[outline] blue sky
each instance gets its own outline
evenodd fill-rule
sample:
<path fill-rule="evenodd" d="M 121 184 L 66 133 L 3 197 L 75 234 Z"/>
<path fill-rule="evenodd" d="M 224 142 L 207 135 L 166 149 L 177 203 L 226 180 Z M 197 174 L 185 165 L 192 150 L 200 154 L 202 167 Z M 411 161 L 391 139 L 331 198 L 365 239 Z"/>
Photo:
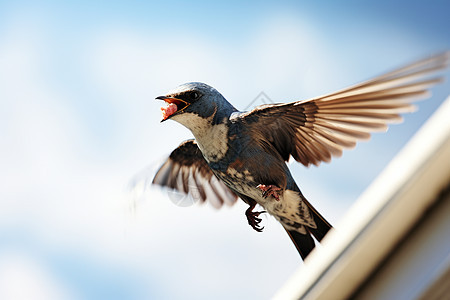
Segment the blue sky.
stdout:
<path fill-rule="evenodd" d="M 185 82 L 202 81 L 215 87 L 237 107 L 243 109 L 262 91 L 277 103 L 298 100 L 340 89 L 428 55 L 450 49 L 448 5 L 445 1 L 357 1 L 337 2 L 287 1 L 209 2 L 95 1 L 60 2 L 56 1 L 0 1 L 0 166 L 0 299 L 199 299 L 222 298 L 269 299 L 290 275 L 302 265 L 294 248 L 280 226 L 271 218 L 264 218 L 265 232 L 255 233 L 246 223 L 243 203 L 217 211 L 209 206 L 178 207 L 172 203 L 166 193 L 157 190 L 129 193 L 126 186 L 135 175 L 148 176 L 158 165 L 181 141 L 192 135 L 176 122 L 160 122 L 160 103 L 152 99 Z M 290 164 L 293 174 L 306 197 L 337 227 L 350 206 L 450 92 L 449 81 L 433 89 L 432 99 L 418 103 L 419 111 L 405 117 L 405 122 L 391 127 L 387 133 L 377 134 L 331 163 L 307 169 L 296 163 Z"/>

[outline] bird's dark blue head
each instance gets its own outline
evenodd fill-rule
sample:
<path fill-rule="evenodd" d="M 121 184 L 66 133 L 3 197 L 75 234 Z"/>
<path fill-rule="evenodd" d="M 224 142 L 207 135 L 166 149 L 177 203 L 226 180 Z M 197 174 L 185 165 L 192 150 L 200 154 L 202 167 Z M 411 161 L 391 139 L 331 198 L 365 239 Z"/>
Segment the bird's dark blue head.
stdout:
<path fill-rule="evenodd" d="M 158 100 L 163 100 L 167 103 L 166 107 L 162 108 L 163 113 L 163 117 L 162 121 L 172 119 L 178 122 L 192 130 L 193 127 L 199 118 L 204 119 L 210 119 L 214 123 L 221 122 L 224 117 L 229 117 L 230 114 L 236 110 L 216 89 L 206 84 L 198 82 L 191 82 L 179 86 L 165 95 L 157 97 Z"/>

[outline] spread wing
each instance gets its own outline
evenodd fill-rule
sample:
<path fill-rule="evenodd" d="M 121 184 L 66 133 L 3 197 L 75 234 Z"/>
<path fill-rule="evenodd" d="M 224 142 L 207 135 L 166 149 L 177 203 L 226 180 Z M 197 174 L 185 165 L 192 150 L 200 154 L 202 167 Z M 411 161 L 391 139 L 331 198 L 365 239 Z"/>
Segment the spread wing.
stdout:
<path fill-rule="evenodd" d="M 358 140 L 370 139 L 370 132 L 387 130 L 387 123 L 398 122 L 402 120 L 399 114 L 414 111 L 414 106 L 410 103 L 416 100 L 423 99 L 429 96 L 428 88 L 442 80 L 442 78 L 429 76 L 447 67 L 450 51 L 439 55 L 428 58 L 351 87 L 327 95 L 312 99 L 284 104 L 264 105 L 258 107 L 251 111 L 232 118 L 232 122 L 242 122 L 246 124 L 249 132 L 263 147 L 269 145 L 277 150 L 286 161 L 290 156 L 307 167 L 311 164 L 318 165 L 323 161 L 328 163 L 333 156 L 340 156 L 344 148 L 353 148 Z"/>
<path fill-rule="evenodd" d="M 196 143 L 193 139 L 184 142 L 171 153 L 169 157 L 156 173 L 152 183 L 173 189 L 183 193 L 189 194 L 193 197 L 199 198 L 202 202 L 209 201 L 214 207 L 219 208 L 225 203 L 231 205 L 235 203 L 237 199 L 237 195 L 233 192 L 213 174 Z"/>

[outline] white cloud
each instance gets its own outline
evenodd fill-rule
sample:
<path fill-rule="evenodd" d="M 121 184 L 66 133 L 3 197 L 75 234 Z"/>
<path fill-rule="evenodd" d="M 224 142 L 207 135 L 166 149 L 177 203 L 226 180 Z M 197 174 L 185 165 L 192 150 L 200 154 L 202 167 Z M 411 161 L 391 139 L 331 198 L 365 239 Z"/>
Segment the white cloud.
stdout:
<path fill-rule="evenodd" d="M 0 252 L 0 299 L 9 300 L 49 300 L 66 299 L 64 300 L 76 299 L 75 294 L 56 277 L 43 265 L 38 261 L 24 254 L 16 252 Z"/>

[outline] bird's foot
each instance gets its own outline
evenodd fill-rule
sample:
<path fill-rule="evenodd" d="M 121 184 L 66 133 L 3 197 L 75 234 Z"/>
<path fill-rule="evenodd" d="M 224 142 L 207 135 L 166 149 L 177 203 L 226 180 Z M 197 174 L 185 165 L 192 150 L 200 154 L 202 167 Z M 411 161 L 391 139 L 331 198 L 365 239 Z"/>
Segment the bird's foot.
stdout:
<path fill-rule="evenodd" d="M 261 213 L 265 213 L 266 211 L 253 212 L 252 210 L 253 210 L 255 206 L 253 205 L 248 208 L 245 213 L 248 221 L 248 223 L 252 228 L 258 232 L 262 232 L 262 230 L 265 229 L 258 224 L 262 221 L 260 217 L 259 219 L 258 217 Z"/>
<path fill-rule="evenodd" d="M 265 199 L 266 198 L 269 196 L 273 196 L 277 201 L 281 200 L 279 199 L 280 195 L 279 193 L 281 190 L 282 189 L 274 185 L 266 185 L 260 184 L 256 187 L 258 188 L 263 192 L 262 195 Z"/>

